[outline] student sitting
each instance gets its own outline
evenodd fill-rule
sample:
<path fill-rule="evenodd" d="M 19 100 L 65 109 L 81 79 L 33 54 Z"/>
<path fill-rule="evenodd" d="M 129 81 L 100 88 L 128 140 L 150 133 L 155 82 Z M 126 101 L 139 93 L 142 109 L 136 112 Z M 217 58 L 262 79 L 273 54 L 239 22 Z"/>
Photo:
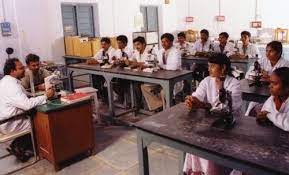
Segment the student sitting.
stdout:
<path fill-rule="evenodd" d="M 202 52 L 209 52 L 210 48 L 211 46 L 212 48 L 212 44 L 209 40 L 209 31 L 205 29 L 204 29 L 200 31 L 200 36 L 201 36 L 200 40 L 196 41 L 192 50 L 193 53 Z"/>
<path fill-rule="evenodd" d="M 257 116 L 257 120 L 262 120 L 269 119 L 276 126 L 285 131 L 289 131 L 289 78 L 288 80 L 289 74 L 289 68 L 288 67 L 284 67 L 275 69 L 270 78 L 270 91 L 271 95 L 268 99 L 264 104 L 261 111 Z"/>
<path fill-rule="evenodd" d="M 159 63 L 159 66 L 161 69 L 174 71 L 176 70 L 180 70 L 181 68 L 181 57 L 180 53 L 173 45 L 174 37 L 171 33 L 166 33 L 161 36 L 161 40 L 163 49 L 159 50 L 157 54 L 157 58 Z M 149 110 L 155 110 L 165 105 L 164 97 L 162 91 L 160 94 L 161 87 L 158 85 L 147 84 L 143 84 L 142 86 L 141 84 L 141 89 L 148 106 Z M 174 92 L 173 94 L 175 95 L 182 90 L 183 86 L 183 82 L 179 82 L 175 84 L 174 88 Z"/>
<path fill-rule="evenodd" d="M 270 76 L 275 69 L 282 67 L 289 67 L 289 61 L 285 60 L 282 56 L 282 43 L 278 41 L 273 41 L 269 43 L 268 43 L 266 47 L 266 58 L 260 58 L 258 61 L 262 70 L 262 80 L 266 82 L 270 82 L 269 81 Z M 256 115 L 259 111 L 260 110 L 262 105 L 259 104 L 255 102 L 251 102 L 249 105 L 245 115 L 250 116 L 256 116 Z M 254 67 L 255 66 L 251 66 L 249 70 L 246 74 L 246 79 L 252 79 L 252 74 Z"/>
<path fill-rule="evenodd" d="M 233 112 L 236 116 L 240 113 L 242 101 L 241 95 L 240 82 L 231 75 L 231 64 L 229 58 L 223 54 L 217 53 L 217 54 L 209 58 L 209 64 L 208 62 L 210 76 L 206 77 L 205 79 L 201 81 L 199 86 L 193 94 L 187 98 L 185 102 L 187 107 L 191 110 L 193 108 L 202 108 L 209 109 L 216 104 L 219 100 L 219 90 L 222 84 L 220 78 L 225 76 L 224 88 L 232 93 L 232 104 Z M 184 172 L 188 175 L 200 174 L 209 175 L 224 175 L 224 168 L 218 165 L 211 161 L 209 161 L 191 154 L 187 154 L 184 166 Z"/>
<path fill-rule="evenodd" d="M 27 93 L 23 86 L 20 84 L 20 79 L 24 77 L 25 73 L 24 66 L 18 59 L 14 58 L 7 60 L 4 66 L 4 72 L 5 76 L 1 79 L 0 84 L 0 97 L 0 120 L 8 119 L 14 116 L 22 114 L 27 111 L 39 105 L 45 104 L 47 99 L 54 96 L 54 91 L 51 89 L 48 90 L 45 95 L 33 98 L 27 98 Z M 33 148 L 27 147 L 27 145 L 31 145 L 30 135 L 25 135 L 14 140 L 11 145 L 11 153 L 16 155 L 21 161 L 25 161 L 29 159 L 32 155 L 25 152 Z M 29 119 L 23 118 L 12 120 L 6 123 L 0 125 L 0 133 L 7 134 L 15 132 L 23 131 L 30 128 L 30 124 Z"/>
<path fill-rule="evenodd" d="M 131 60 L 140 63 L 145 64 L 149 58 L 151 54 L 155 53 L 155 52 L 154 48 L 151 48 L 147 47 L 146 42 L 144 37 L 138 37 L 133 40 L 134 47 L 135 49 L 133 53 L 132 58 Z"/>
<path fill-rule="evenodd" d="M 244 59 L 245 58 L 256 58 L 260 57 L 260 53 L 258 48 L 253 44 L 250 41 L 251 37 L 251 33 L 247 31 L 243 31 L 242 33 L 241 31 L 241 38 L 242 44 L 238 46 L 239 53 L 239 57 Z"/>
<path fill-rule="evenodd" d="M 124 35 L 120 35 L 116 38 L 117 40 L 118 48 L 115 53 L 116 59 L 120 59 L 124 58 L 128 59 L 132 57 L 133 52 L 134 51 L 127 46 L 128 40 L 128 38 Z"/>
<path fill-rule="evenodd" d="M 35 90 L 42 91 L 46 90 L 45 89 L 44 83 L 44 79 L 50 75 L 51 75 L 51 72 L 47 71 L 47 70 L 40 67 L 40 57 L 34 54 L 30 54 L 26 56 L 26 63 L 28 68 L 25 71 L 25 76 L 21 79 L 21 83 L 24 88 L 27 89 L 32 88 L 30 87 L 30 83 L 33 79 L 33 83 L 35 87 Z"/>
<path fill-rule="evenodd" d="M 178 32 L 177 38 L 178 36 L 177 42 L 175 44 L 176 49 L 178 49 L 182 55 L 186 55 L 184 54 L 189 53 L 192 51 L 192 45 L 188 42 L 186 40 L 186 36 L 184 32 L 180 32 L 179 34 Z"/>
<path fill-rule="evenodd" d="M 86 62 L 89 64 L 97 64 L 98 62 L 102 62 L 104 58 L 104 57 L 108 57 L 110 63 L 111 62 L 115 59 L 115 54 L 116 50 L 111 46 L 111 40 L 109 38 L 105 37 L 104 36 L 101 40 L 101 48 L 96 54 L 93 58 L 94 59 L 90 59 Z"/>
<path fill-rule="evenodd" d="M 229 34 L 227 32 L 223 32 L 219 34 L 219 43 L 215 43 L 213 48 L 213 52 L 226 54 L 229 57 L 234 54 L 234 47 L 232 43 L 228 42 Z"/>

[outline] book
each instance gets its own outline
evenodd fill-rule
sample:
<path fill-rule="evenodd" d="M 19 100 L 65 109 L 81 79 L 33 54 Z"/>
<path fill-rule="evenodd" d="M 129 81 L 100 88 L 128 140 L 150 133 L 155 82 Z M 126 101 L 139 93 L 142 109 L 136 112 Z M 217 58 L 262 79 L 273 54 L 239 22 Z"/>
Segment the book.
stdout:
<path fill-rule="evenodd" d="M 89 99 L 92 96 L 86 93 L 73 93 L 66 96 L 62 97 L 61 96 L 61 101 L 66 103 L 70 104 L 78 102 Z"/>

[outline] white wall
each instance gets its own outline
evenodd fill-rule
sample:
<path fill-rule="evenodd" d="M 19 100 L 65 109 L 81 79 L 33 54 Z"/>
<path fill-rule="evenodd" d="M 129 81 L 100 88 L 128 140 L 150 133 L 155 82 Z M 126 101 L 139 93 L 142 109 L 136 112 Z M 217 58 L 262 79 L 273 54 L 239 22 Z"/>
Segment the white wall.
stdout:
<path fill-rule="evenodd" d="M 37 0 L 5 0 L 6 21 L 11 22 L 13 29 L 13 35 L 10 37 L 4 37 L 0 36 L 0 73 L 2 69 L 6 55 L 3 50 L 9 46 L 13 47 L 16 51 L 14 55 L 24 61 L 24 57 L 29 53 L 36 53 L 44 60 L 54 60 L 61 63 L 64 53 L 63 36 L 63 32 L 61 10 L 61 3 L 94 3 L 98 4 L 99 19 L 98 19 L 100 36 L 115 36 L 120 34 L 124 34 L 128 36 L 130 41 L 132 40 L 132 32 L 137 31 L 134 27 L 134 17 L 139 10 L 140 5 L 155 5 L 159 6 L 160 12 L 160 23 L 161 33 L 166 32 L 170 32 L 176 30 L 176 5 L 175 0 L 169 5 L 163 5 L 163 0 L 47 0 L 43 1 Z M 0 12 L 0 22 L 4 21 L 2 10 Z M 2 8 L 1 3 L 0 4 L 1 10 Z"/>
<path fill-rule="evenodd" d="M 99 19 L 97 19 L 99 24 L 99 32 L 101 36 L 115 36 L 120 34 L 124 34 L 128 36 L 131 44 L 132 32 L 137 31 L 134 27 L 134 17 L 139 10 L 139 5 L 154 5 L 159 6 L 159 16 L 160 33 L 169 32 L 173 32 L 179 30 L 185 30 L 189 28 L 200 30 L 204 28 L 208 28 L 214 37 L 221 31 L 226 31 L 234 38 L 239 38 L 240 31 L 247 30 L 254 31 L 249 28 L 249 22 L 254 19 L 255 0 L 222 0 L 222 15 L 226 15 L 226 21 L 220 24 L 214 21 L 214 17 L 218 14 L 218 0 L 172 0 L 170 4 L 165 5 L 163 0 L 0 0 L 5 2 L 6 21 L 11 22 L 13 31 L 12 37 L 4 37 L 0 36 L 0 72 L 2 72 L 2 67 L 7 56 L 4 51 L 6 47 L 11 47 L 15 48 L 15 56 L 23 59 L 25 55 L 31 52 L 38 54 L 44 59 L 49 60 L 61 61 L 64 54 L 63 33 L 61 11 L 61 3 L 94 3 L 98 4 Z M 264 27 L 278 27 L 289 28 L 289 24 L 286 20 L 289 19 L 289 11 L 285 8 L 289 6 L 289 0 L 259 0 L 259 11 Z M 195 21 L 190 24 L 186 24 L 184 20 L 187 15 L 195 17 Z M 2 6 L 0 2 L 0 22 L 4 21 Z M 190 7 L 187 3 L 190 1 Z"/>

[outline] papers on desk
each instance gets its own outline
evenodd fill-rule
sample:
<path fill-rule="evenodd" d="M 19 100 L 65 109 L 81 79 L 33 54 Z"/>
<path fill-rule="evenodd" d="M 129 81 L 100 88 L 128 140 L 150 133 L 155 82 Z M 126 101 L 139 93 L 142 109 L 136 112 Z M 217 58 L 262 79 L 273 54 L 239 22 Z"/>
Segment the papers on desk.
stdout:
<path fill-rule="evenodd" d="M 86 93 L 74 93 L 63 97 L 61 97 L 61 101 L 66 103 L 70 104 L 78 102 L 89 99 L 92 96 Z"/>
<path fill-rule="evenodd" d="M 152 68 L 146 68 L 141 71 L 146 72 L 150 73 L 154 72 L 154 69 Z"/>
<path fill-rule="evenodd" d="M 108 69 L 112 68 L 113 65 L 111 64 L 106 64 L 100 67 L 104 69 Z"/>

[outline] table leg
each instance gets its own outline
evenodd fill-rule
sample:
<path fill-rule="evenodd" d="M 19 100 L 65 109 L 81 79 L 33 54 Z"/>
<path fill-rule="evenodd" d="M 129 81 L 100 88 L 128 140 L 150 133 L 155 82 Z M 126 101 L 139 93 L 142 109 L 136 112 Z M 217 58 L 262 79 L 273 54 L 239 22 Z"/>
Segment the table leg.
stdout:
<path fill-rule="evenodd" d="M 169 82 L 169 81 L 167 82 L 163 84 L 162 83 L 162 87 L 164 92 L 166 105 L 165 106 L 166 109 L 170 108 L 173 104 L 172 100 L 173 96 L 174 84 Z"/>
<path fill-rule="evenodd" d="M 111 81 L 112 81 L 112 77 L 108 76 L 104 76 L 105 79 L 107 84 L 108 98 L 109 108 L 109 112 L 112 117 L 113 117 L 115 116 L 113 102 L 113 91 Z"/>
<path fill-rule="evenodd" d="M 131 109 L 134 109 L 135 107 L 135 97 L 134 86 L 134 82 L 132 81 L 130 81 L 130 89 L 131 103 Z M 136 112 L 134 112 L 134 116 L 136 116 Z"/>
<path fill-rule="evenodd" d="M 68 77 L 69 75 L 68 80 L 69 87 L 68 87 L 70 92 L 73 92 L 74 90 L 73 79 L 73 75 L 74 71 L 72 71 L 68 70 Z"/>
<path fill-rule="evenodd" d="M 145 145 L 143 137 L 138 134 L 137 137 L 138 156 L 139 160 L 139 175 L 149 175 L 149 167 L 148 152 L 148 148 L 146 144 Z"/>
<path fill-rule="evenodd" d="M 181 152 L 180 154 L 179 167 L 179 175 L 183 175 L 184 174 L 183 171 L 184 164 L 185 160 L 186 154 L 185 152 Z"/>

